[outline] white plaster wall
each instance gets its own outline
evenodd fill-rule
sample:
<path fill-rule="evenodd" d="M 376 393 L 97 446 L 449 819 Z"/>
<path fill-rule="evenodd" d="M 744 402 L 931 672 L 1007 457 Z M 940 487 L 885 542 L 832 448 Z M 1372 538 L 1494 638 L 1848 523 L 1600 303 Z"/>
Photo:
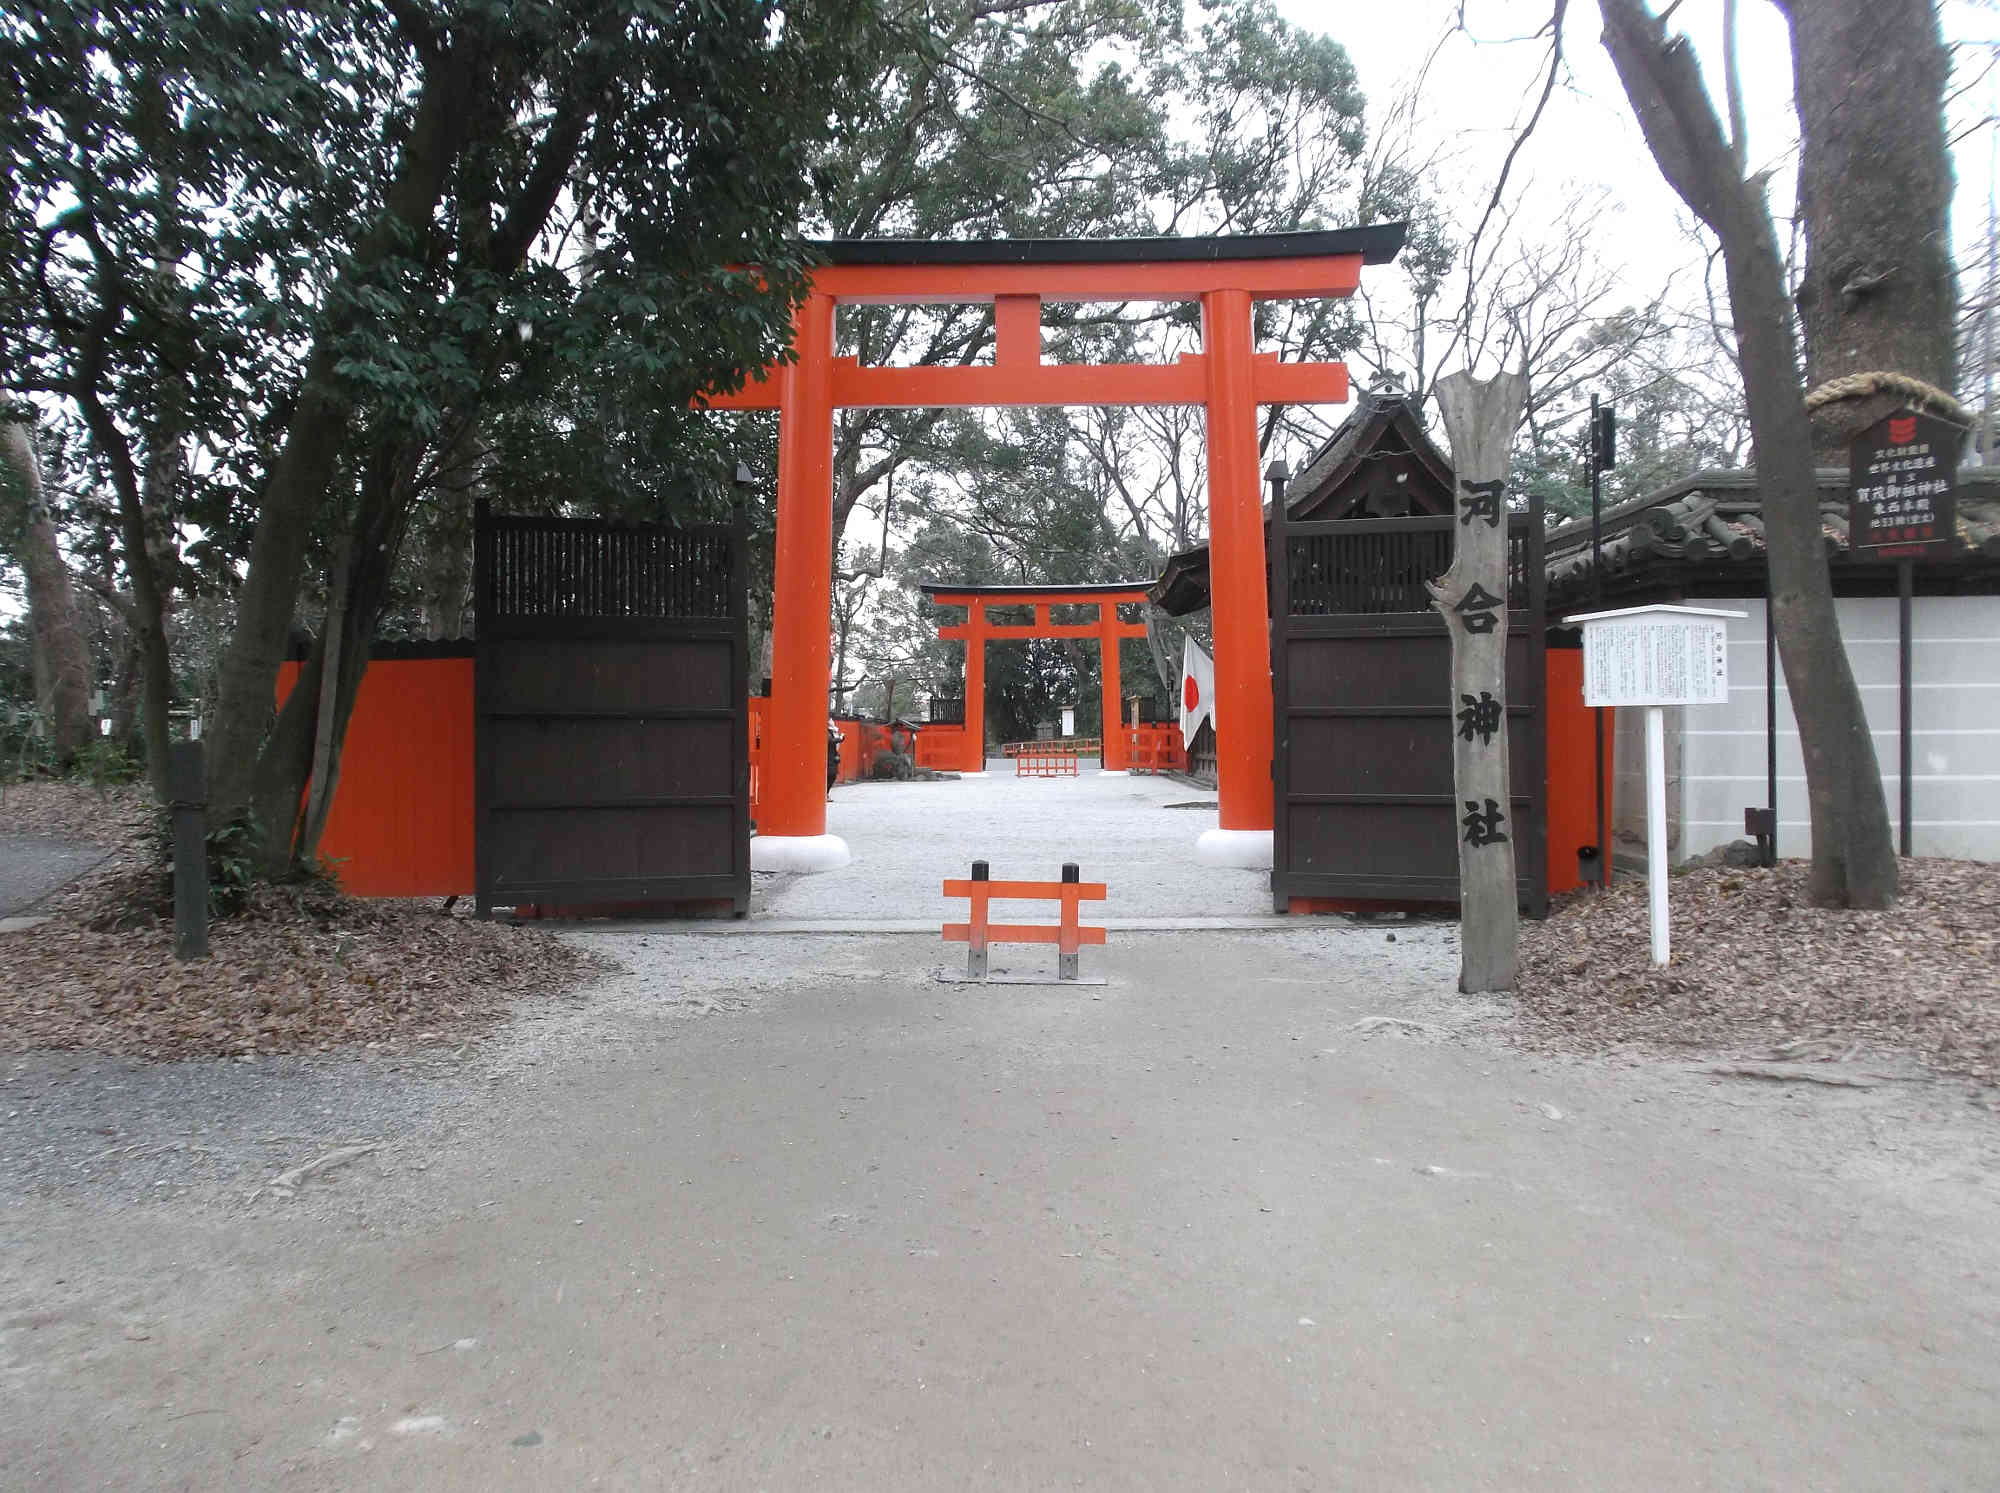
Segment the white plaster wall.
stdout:
<path fill-rule="evenodd" d="M 1626 709 L 1615 713 L 1613 756 L 1613 798 L 1609 830 L 1614 869 L 1644 874 L 1647 862 L 1644 710 Z M 1666 819 L 1670 862 L 1684 860 L 1684 748 L 1681 710 L 1665 711 L 1664 749 L 1666 780 Z"/>
<path fill-rule="evenodd" d="M 1912 631 L 1913 849 L 1919 855 L 2000 861 L 2000 597 L 1920 597 L 1914 598 Z M 1743 809 L 1765 803 L 1764 601 L 1753 598 L 1699 603 L 1749 614 L 1729 623 L 1729 704 L 1676 710 L 1681 719 L 1681 822 L 1675 859 L 1693 856 L 1743 835 Z M 1897 601 L 1888 597 L 1837 599 L 1843 638 L 1864 701 L 1892 824 L 1897 823 L 1899 782 Z M 1810 855 L 1810 828 L 1796 731 L 1781 666 L 1777 694 L 1779 849 L 1786 857 Z M 1622 772 L 1628 737 L 1619 731 Z"/>

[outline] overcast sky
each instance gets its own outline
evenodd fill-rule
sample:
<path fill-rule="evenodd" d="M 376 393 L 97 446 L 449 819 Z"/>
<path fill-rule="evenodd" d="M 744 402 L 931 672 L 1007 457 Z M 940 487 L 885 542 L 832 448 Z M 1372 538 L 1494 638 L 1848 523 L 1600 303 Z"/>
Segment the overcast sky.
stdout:
<path fill-rule="evenodd" d="M 1663 230 L 1680 208 L 1647 153 L 1599 36 L 1600 24 L 1593 0 L 1571 0 L 1565 38 L 1568 73 L 1516 167 L 1540 191 L 1558 191 L 1569 181 L 1607 186 L 1622 208 L 1601 223 L 1607 257 L 1629 265 L 1634 281 L 1650 280 L 1686 257 Z M 1548 0 L 1464 0 L 1467 33 L 1449 37 L 1431 68 L 1423 97 L 1436 133 L 1460 147 L 1464 187 L 1481 205 L 1506 150 L 1532 102 L 1546 54 L 1546 41 L 1531 35 L 1549 14 Z M 1343 0 L 1275 0 L 1280 12 L 1296 25 L 1331 35 L 1348 49 L 1371 104 L 1371 117 L 1403 88 L 1460 14 L 1460 0 L 1398 0 L 1391 5 Z M 1788 37 L 1783 18 L 1769 0 L 1740 0 L 1739 41 L 1752 161 L 1779 167 L 1796 149 Z M 1953 228 L 1955 242 L 1966 246 L 1983 231 L 1992 133 L 1983 129 L 1958 147 L 1959 186 Z M 1670 23 L 1693 38 L 1719 105 L 1721 0 L 1682 0 Z M 2000 39 L 2000 13 L 1970 0 L 1951 0 L 1943 6 L 1945 34 L 1952 41 Z M 1964 118 L 1992 111 L 1995 89 L 1989 82 L 1958 113 Z M 1782 174 L 1772 184 L 1772 207 L 1782 218 L 1792 207 L 1790 179 Z"/>

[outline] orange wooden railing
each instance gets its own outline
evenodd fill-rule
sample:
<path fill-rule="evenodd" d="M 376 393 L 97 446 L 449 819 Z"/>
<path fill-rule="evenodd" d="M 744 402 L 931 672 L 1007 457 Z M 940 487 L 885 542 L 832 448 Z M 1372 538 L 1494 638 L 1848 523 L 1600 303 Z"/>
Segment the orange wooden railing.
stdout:
<path fill-rule="evenodd" d="M 969 899 L 968 922 L 943 924 L 943 940 L 968 944 L 968 979 L 984 980 L 988 973 L 988 949 L 992 943 L 1056 944 L 1059 955 L 1059 979 L 1069 982 L 1078 979 L 1078 954 L 1082 944 L 1105 944 L 1105 929 L 1080 924 L 1080 901 L 1106 899 L 1108 887 L 1103 883 L 1082 883 L 1075 863 L 1065 863 L 1058 882 L 995 881 L 988 878 L 988 862 L 976 861 L 970 879 L 948 879 L 943 882 L 944 896 Z M 1061 903 L 1057 925 L 990 923 L 990 901 L 995 900 L 1054 900 Z"/>
<path fill-rule="evenodd" d="M 765 754 L 764 731 L 768 702 L 767 698 L 752 696 L 748 702 L 749 802 L 751 818 L 755 820 L 759 808 Z"/>
<path fill-rule="evenodd" d="M 1054 749 L 1068 749 L 1072 755 L 1089 756 L 1101 755 L 1102 746 L 1101 738 L 1064 737 L 1002 743 L 1000 750 L 1003 758 L 1013 758 Z"/>
<path fill-rule="evenodd" d="M 1186 769 L 1186 757 L 1179 726 L 1174 723 L 1140 725 L 1127 729 L 1128 757 L 1129 769 L 1134 772 L 1153 773 Z"/>
<path fill-rule="evenodd" d="M 1014 759 L 1017 777 L 1077 776 L 1079 748 L 1075 742 L 1050 742 L 1007 743 L 1006 755 Z"/>

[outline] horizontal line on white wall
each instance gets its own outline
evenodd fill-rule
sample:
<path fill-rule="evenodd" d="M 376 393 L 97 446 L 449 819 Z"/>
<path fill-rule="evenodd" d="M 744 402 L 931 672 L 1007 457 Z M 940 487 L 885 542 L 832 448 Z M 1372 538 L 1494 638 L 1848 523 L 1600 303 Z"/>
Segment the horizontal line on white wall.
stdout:
<path fill-rule="evenodd" d="M 1765 728 L 1685 728 L 1681 734 L 1683 740 L 1728 735 L 1766 736 Z M 1919 724 L 1913 726 L 1913 736 L 1919 738 L 1934 736 L 1965 734 L 1976 735 L 2000 735 L 2000 725 L 1993 728 L 1932 728 Z M 1870 733 L 1873 737 L 1894 739 L 1900 735 L 1899 726 L 1893 725 L 1870 727 Z M 1783 738 L 1796 738 L 1797 729 L 1778 726 L 1776 734 Z"/>
<path fill-rule="evenodd" d="M 1984 643 L 2000 641 L 2000 635 L 1986 636 L 1933 635 L 1916 631 L 1911 639 L 1913 645 L 1932 642 L 1941 643 L 1971 642 Z M 1856 636 L 1843 633 L 1843 643 L 1898 644 L 1901 638 L 1894 634 L 1877 637 L 1872 635 Z M 1761 651 L 1765 644 L 1761 634 L 1756 636 L 1731 636 L 1726 641 L 1728 646 L 1734 648 L 1753 648 Z"/>
<path fill-rule="evenodd" d="M 1950 736 L 2000 736 L 2000 726 L 1983 728 L 1945 728 L 1918 727 L 1913 730 L 1913 736 L 1919 738 Z M 1684 737 L 1710 738 L 1736 736 L 1763 738 L 1768 734 L 1764 728 L 1690 728 L 1683 730 Z M 1795 738 L 1797 734 L 1795 726 L 1779 725 L 1775 733 L 1780 739 Z M 1872 732 L 1877 735 L 1896 735 L 1896 730 Z"/>
<path fill-rule="evenodd" d="M 1964 819 L 1934 820 L 1916 818 L 1911 821 L 1913 831 L 1920 828 L 1942 829 L 1965 828 L 1989 828 L 2000 827 L 2000 820 L 1968 820 Z M 1688 829 L 1701 828 L 1733 827 L 1741 834 L 1741 819 L 1715 821 L 1690 819 L 1683 822 Z M 1810 829 L 1810 819 L 1781 820 L 1778 827 L 1781 831 L 1789 826 L 1801 829 Z"/>
<path fill-rule="evenodd" d="M 1986 774 L 1973 775 L 1935 774 L 1917 772 L 1912 774 L 1912 785 L 1956 783 L 1963 784 L 1989 783 L 2000 784 L 2000 775 Z M 1734 775 L 1698 775 L 1682 774 L 1678 780 L 1684 784 L 1719 784 L 1746 783 L 1763 784 L 1767 781 L 1765 773 Z M 1900 775 L 1893 770 L 1882 774 L 1882 782 L 1887 786 L 1900 786 Z M 1803 776 L 1791 777 L 1780 775 L 1778 780 L 1781 785 L 1788 782 L 1801 783 L 1806 781 Z"/>
<path fill-rule="evenodd" d="M 1935 635 L 1916 630 L 1911 637 L 1911 643 L 1992 642 L 2000 639 L 1993 635 Z M 1842 641 L 1847 644 L 1867 644 L 1875 646 L 1892 646 L 1900 643 L 1900 637 L 1893 630 L 1882 635 L 1866 634 L 1853 634 L 1843 630 Z M 1757 635 L 1732 637 L 1728 641 L 1731 646 L 1752 646 L 1761 649 L 1764 644 L 1760 629 Z"/>
<path fill-rule="evenodd" d="M 1972 689 L 2000 689 L 2000 680 L 1938 681 L 1924 681 L 1912 680 L 1912 693 L 1926 691 L 1956 691 Z M 1753 683 L 1733 683 L 1728 686 L 1729 694 L 1763 695 L 1764 686 L 1761 680 Z M 1856 682 L 1859 690 L 1898 690 L 1901 684 L 1897 679 L 1876 682 Z M 1788 697 L 1788 692 L 1782 685 L 1777 693 L 1782 697 Z"/>

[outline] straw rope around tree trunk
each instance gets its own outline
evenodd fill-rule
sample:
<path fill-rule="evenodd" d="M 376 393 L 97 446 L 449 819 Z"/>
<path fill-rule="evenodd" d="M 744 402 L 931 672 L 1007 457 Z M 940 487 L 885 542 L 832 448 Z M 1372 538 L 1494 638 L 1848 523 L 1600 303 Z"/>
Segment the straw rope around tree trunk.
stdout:
<path fill-rule="evenodd" d="M 1972 413 L 1952 395 L 1923 380 L 1910 375 L 1888 371 L 1862 371 L 1832 379 L 1811 390 L 1804 398 L 1809 414 L 1836 402 L 1865 398 L 1879 394 L 1896 395 L 1928 408 L 1955 423 L 1970 426 Z"/>

